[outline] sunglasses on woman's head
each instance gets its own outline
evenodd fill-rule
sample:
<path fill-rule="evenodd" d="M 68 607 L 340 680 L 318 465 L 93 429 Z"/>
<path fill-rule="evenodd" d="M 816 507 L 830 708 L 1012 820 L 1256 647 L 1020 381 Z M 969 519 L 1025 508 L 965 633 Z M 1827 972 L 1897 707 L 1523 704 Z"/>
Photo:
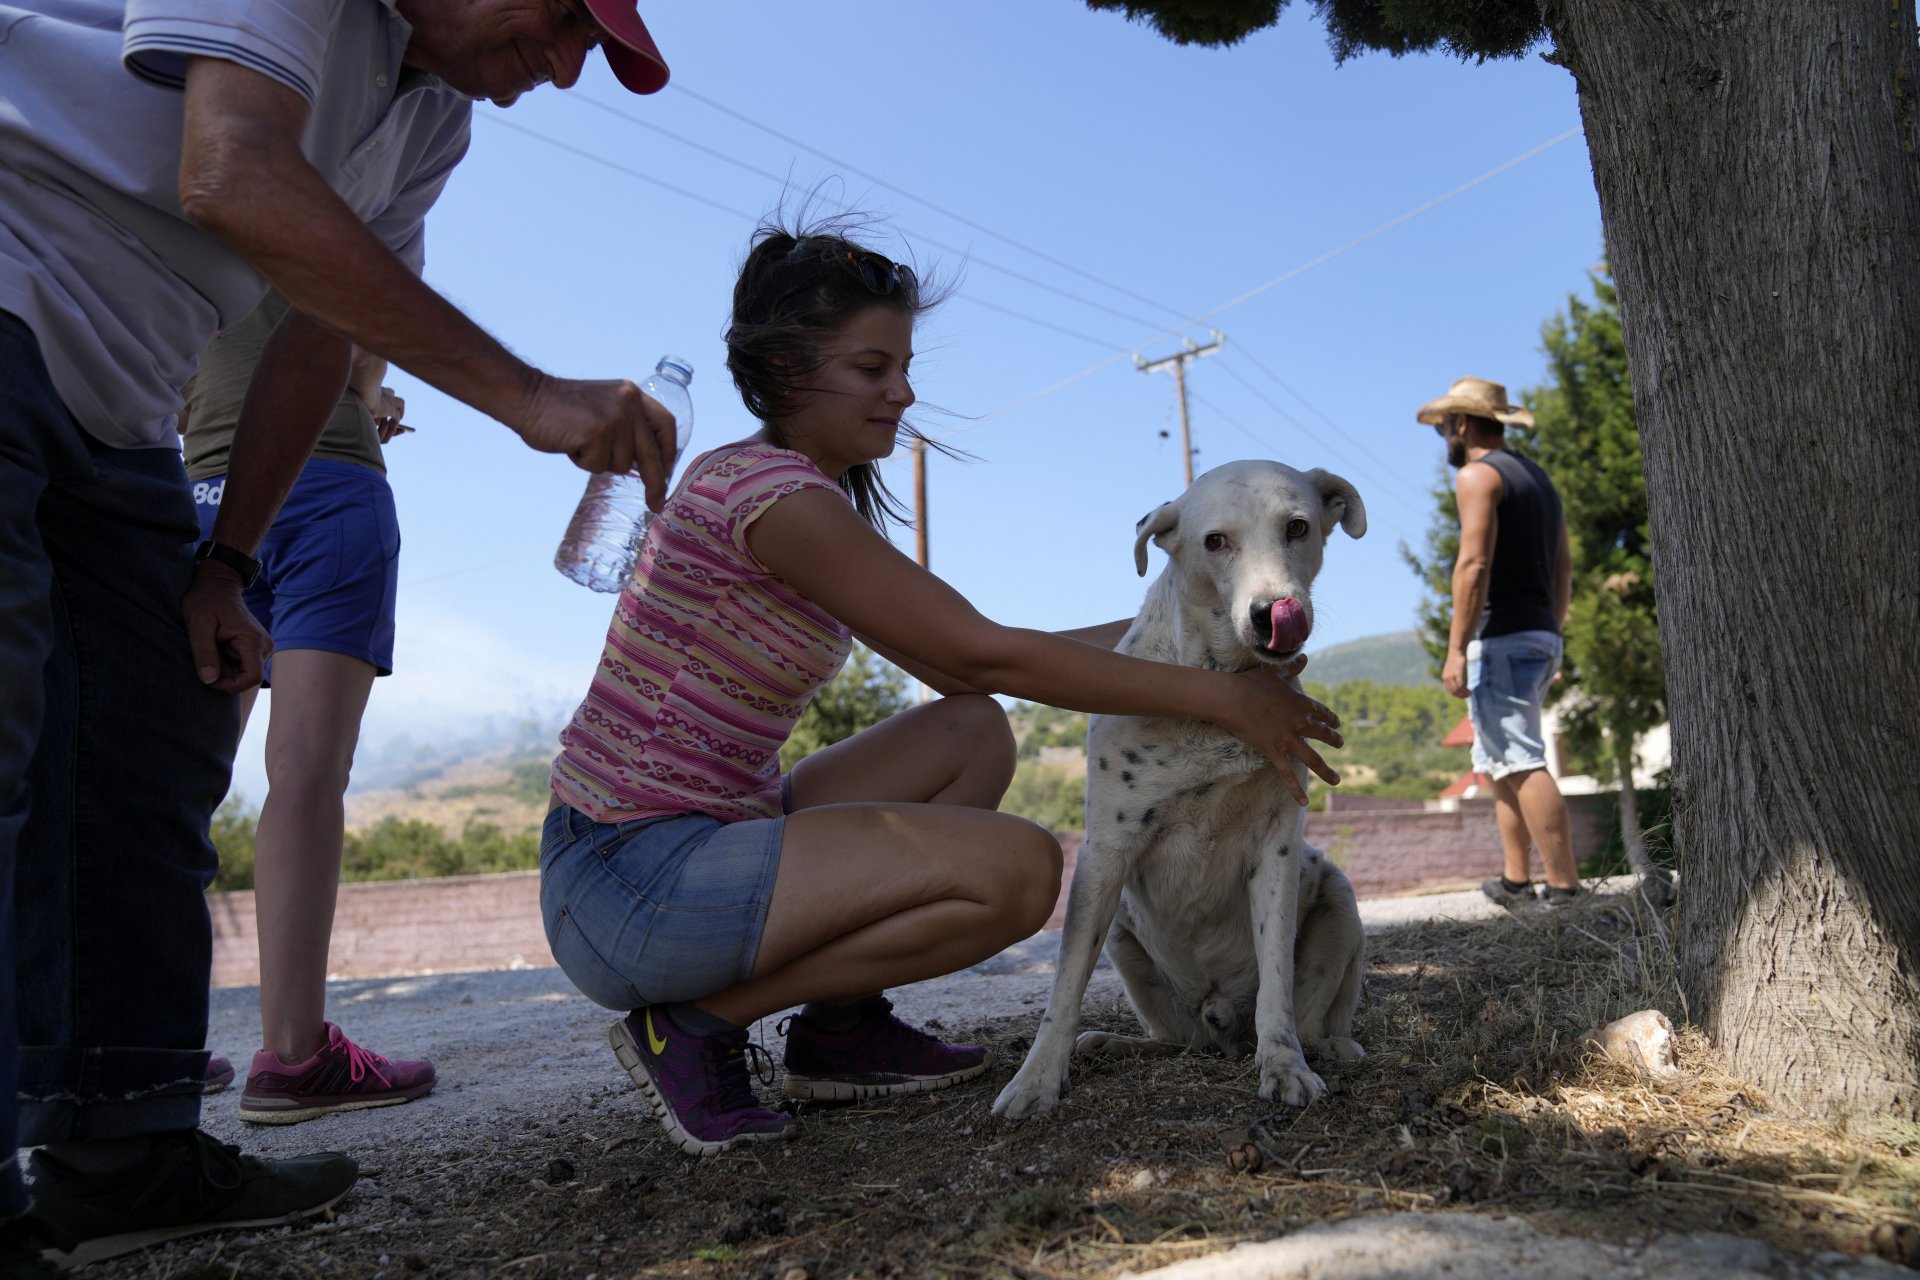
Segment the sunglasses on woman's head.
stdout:
<path fill-rule="evenodd" d="M 838 266 L 856 276 L 869 291 L 879 296 L 887 296 L 899 290 L 911 298 L 917 294 L 917 277 L 910 266 L 894 262 L 875 252 L 848 248 L 830 252 L 823 252 L 820 256 L 829 258 Z"/>
<path fill-rule="evenodd" d="M 814 268 L 775 296 L 765 311 L 770 319 L 785 300 L 816 283 L 831 269 L 837 267 L 858 279 L 867 290 L 877 296 L 889 296 L 898 291 L 910 302 L 917 301 L 917 277 L 910 266 L 896 263 L 877 253 L 852 247 L 824 246 L 803 241 L 794 246 L 772 272 L 785 272 L 797 267 Z"/>

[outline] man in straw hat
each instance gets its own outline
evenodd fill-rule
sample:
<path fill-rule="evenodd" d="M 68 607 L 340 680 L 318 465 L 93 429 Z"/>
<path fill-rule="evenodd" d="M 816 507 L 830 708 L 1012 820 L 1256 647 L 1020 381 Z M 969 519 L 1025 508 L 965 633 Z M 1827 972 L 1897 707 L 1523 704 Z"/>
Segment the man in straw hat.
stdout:
<path fill-rule="evenodd" d="M 1559 670 L 1571 585 L 1571 551 L 1559 496 L 1541 467 L 1505 448 L 1505 426 L 1533 427 L 1531 412 L 1510 402 L 1502 384 L 1467 376 L 1418 410 L 1417 420 L 1432 426 L 1446 443 L 1448 463 L 1457 469 L 1456 489 L 1461 525 L 1459 550 L 1452 576 L 1452 620 L 1442 680 L 1449 693 L 1468 700 L 1475 770 L 1491 779 L 1504 858 L 1503 874 L 1482 884 L 1487 897 L 1508 908 L 1535 903 L 1564 907 L 1581 893 L 1571 842 L 1567 809 L 1547 764 L 1541 721 L 1544 696 Z M 1540 851 L 1546 882 L 1536 897 L 1529 873 L 1528 840 Z"/>
<path fill-rule="evenodd" d="M 207 825 L 227 785 L 239 728 L 237 692 L 257 684 L 270 641 L 242 600 L 263 535 L 344 387 L 355 344 L 507 424 L 530 446 L 594 471 L 638 471 L 658 504 L 673 457 L 674 422 L 631 381 L 558 379 L 524 363 L 421 281 L 424 217 L 467 149 L 473 101 L 508 102 L 544 83 L 570 87 L 597 46 L 628 90 L 658 91 L 668 71 L 631 0 L 12 0 L 0 13 L 0 747 L 0 1133 L 33 1146 L 31 1202 L 8 1143 L 0 1169 L 0 1276 L 30 1276 L 204 1230 L 276 1223 L 323 1212 L 355 1182 L 355 1161 L 334 1152 L 274 1161 L 246 1157 L 199 1130 L 212 935 L 203 891 L 216 869 Z M 183 385 L 213 333 L 253 311 L 271 283 L 294 307 L 268 340 L 237 433 L 220 515 L 208 539 L 200 537 L 175 425 Z"/>

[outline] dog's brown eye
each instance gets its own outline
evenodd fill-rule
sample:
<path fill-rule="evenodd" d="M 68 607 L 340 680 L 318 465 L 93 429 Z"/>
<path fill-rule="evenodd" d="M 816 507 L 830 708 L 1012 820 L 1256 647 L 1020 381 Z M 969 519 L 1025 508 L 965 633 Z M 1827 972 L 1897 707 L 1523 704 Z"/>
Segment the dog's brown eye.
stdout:
<path fill-rule="evenodd" d="M 1286 534 L 1288 538 L 1297 540 L 1306 536 L 1309 531 L 1309 524 L 1304 518 L 1294 518 L 1286 525 Z"/>
<path fill-rule="evenodd" d="M 1203 541 L 1205 549 L 1210 552 L 1218 552 L 1226 546 L 1227 540 L 1224 534 L 1217 532 L 1207 533 Z"/>

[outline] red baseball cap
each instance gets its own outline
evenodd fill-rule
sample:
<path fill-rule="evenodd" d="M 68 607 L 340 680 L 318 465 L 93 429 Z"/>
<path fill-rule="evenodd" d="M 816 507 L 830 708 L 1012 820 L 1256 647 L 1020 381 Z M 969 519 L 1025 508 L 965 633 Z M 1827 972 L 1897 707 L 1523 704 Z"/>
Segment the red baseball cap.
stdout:
<path fill-rule="evenodd" d="M 637 12 L 637 0 L 583 0 L 608 39 L 601 42 L 608 64 L 621 84 L 635 94 L 649 94 L 657 92 L 667 84 L 670 72 L 649 32 Z"/>

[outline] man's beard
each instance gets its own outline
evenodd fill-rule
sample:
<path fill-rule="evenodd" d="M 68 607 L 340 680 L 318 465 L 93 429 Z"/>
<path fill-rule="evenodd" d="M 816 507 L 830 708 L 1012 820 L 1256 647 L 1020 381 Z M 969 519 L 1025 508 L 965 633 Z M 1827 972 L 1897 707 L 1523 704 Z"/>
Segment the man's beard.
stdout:
<path fill-rule="evenodd" d="M 1456 436 L 1447 439 L 1447 458 L 1449 465 L 1456 469 L 1463 467 L 1468 460 L 1468 451 L 1465 442 L 1461 437 Z"/>

